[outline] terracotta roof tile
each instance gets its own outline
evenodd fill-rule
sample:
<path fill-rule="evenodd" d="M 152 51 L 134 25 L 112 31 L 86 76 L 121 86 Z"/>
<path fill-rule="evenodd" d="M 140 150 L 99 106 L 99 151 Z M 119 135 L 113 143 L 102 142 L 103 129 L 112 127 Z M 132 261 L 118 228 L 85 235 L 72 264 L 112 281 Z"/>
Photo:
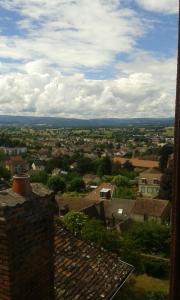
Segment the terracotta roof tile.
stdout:
<path fill-rule="evenodd" d="M 97 188 L 90 192 L 85 198 L 86 199 L 97 201 L 98 201 L 102 200 L 100 198 L 100 192 L 103 188 L 108 189 L 112 190 L 111 191 L 111 194 L 112 196 L 115 186 L 110 183 L 106 182 L 105 182 L 101 184 L 97 187 Z"/>
<path fill-rule="evenodd" d="M 162 175 L 162 173 L 156 168 L 151 168 L 147 170 L 139 174 L 141 175 L 138 177 L 143 178 L 152 179 L 154 178 L 161 179 Z"/>
<path fill-rule="evenodd" d="M 157 217 L 161 217 L 163 214 L 165 210 L 169 205 L 169 201 L 165 200 L 155 199 L 147 199 L 142 198 L 138 199 L 137 199 L 132 209 L 131 214 L 145 215 Z"/>
<path fill-rule="evenodd" d="M 119 157 L 115 157 L 117 158 L 114 158 L 114 162 L 118 162 L 122 164 L 124 164 L 127 160 L 132 163 L 132 164 L 134 167 L 145 168 L 152 168 L 157 167 L 159 166 L 159 162 L 158 161 L 144 160 L 137 159 L 133 158 L 131 159 Z"/>
<path fill-rule="evenodd" d="M 71 210 L 79 211 L 92 206 L 98 203 L 99 203 L 99 199 L 97 200 L 89 199 L 82 197 L 67 197 L 59 196 L 61 197 L 56 196 L 56 200 L 60 208 L 63 208 L 67 206 Z"/>
<path fill-rule="evenodd" d="M 114 216 L 118 215 L 118 210 L 121 209 L 122 209 L 125 214 L 129 216 L 135 203 L 135 200 L 123 199 L 114 199 L 111 201 L 104 201 L 104 207 L 106 218 L 112 218 L 112 216 Z"/>
<path fill-rule="evenodd" d="M 119 289 L 133 269 L 133 267 L 120 260 L 117 255 L 110 253 L 105 250 L 97 248 L 77 238 L 68 231 L 61 225 L 56 227 L 55 244 L 55 282 L 56 300 L 90 300 L 111 299 L 111 296 Z"/>

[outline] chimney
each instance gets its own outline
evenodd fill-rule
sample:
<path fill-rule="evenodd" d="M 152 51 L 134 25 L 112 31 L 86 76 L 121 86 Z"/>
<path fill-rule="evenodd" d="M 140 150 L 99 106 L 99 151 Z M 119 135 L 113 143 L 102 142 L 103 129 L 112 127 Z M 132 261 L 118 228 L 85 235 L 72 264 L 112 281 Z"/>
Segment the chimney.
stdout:
<path fill-rule="evenodd" d="M 30 195 L 31 193 L 30 178 L 29 176 L 24 174 L 25 175 L 14 175 L 13 178 L 13 183 L 12 188 L 13 192 L 14 192 L 21 195 L 22 196 L 26 197 Z"/>
<path fill-rule="evenodd" d="M 54 194 L 38 190 L 33 192 L 32 198 L 28 175 L 15 175 L 13 179 L 13 193 L 9 189 L 0 193 L 0 300 L 54 300 Z M 23 200 L 20 195 L 24 195 Z M 25 199 L 31 199 L 31 202 Z"/>

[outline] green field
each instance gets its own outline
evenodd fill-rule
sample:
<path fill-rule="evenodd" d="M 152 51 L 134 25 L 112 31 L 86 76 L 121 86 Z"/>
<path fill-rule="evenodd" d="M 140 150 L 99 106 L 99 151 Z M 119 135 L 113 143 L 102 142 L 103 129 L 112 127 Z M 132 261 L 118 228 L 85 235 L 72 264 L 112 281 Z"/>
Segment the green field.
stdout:
<path fill-rule="evenodd" d="M 164 130 L 164 136 L 169 137 L 173 137 L 174 135 L 174 127 L 166 127 Z"/>

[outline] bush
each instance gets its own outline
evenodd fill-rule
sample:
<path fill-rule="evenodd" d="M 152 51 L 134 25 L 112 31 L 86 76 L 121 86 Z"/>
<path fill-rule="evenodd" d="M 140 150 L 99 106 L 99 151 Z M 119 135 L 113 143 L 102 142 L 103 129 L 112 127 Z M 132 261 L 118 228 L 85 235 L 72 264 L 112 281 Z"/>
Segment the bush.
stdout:
<path fill-rule="evenodd" d="M 65 191 L 66 187 L 66 185 L 63 179 L 59 176 L 53 176 L 49 178 L 47 183 L 48 187 L 54 191 L 55 192 L 61 191 L 63 193 Z"/>
<path fill-rule="evenodd" d="M 41 171 L 37 172 L 32 175 L 31 174 L 30 180 L 31 182 L 35 182 L 45 184 L 47 184 L 48 176 L 48 174 L 44 171 Z"/>
<path fill-rule="evenodd" d="M 114 192 L 113 197 L 115 198 L 130 199 L 135 199 L 136 193 L 135 189 L 133 187 L 123 186 L 119 186 L 121 187 L 117 187 Z"/>
<path fill-rule="evenodd" d="M 81 234 L 83 239 L 89 241 L 94 242 L 95 244 L 108 250 L 108 251 L 119 252 L 121 245 L 121 240 L 119 235 L 116 231 L 112 230 L 108 230 L 103 226 L 99 220 L 92 219 L 87 221 L 82 230 Z"/>
<path fill-rule="evenodd" d="M 112 181 L 117 187 L 124 186 L 129 186 L 129 180 L 126 176 L 118 175 L 119 176 L 114 176 L 114 177 Z"/>
<path fill-rule="evenodd" d="M 148 222 L 140 223 L 134 222 L 130 229 L 124 234 L 130 239 L 134 241 L 140 249 L 142 253 L 161 255 L 165 257 L 169 257 L 170 245 L 170 229 L 168 226 L 162 225 L 154 221 L 150 222 Z"/>
<path fill-rule="evenodd" d="M 73 179 L 69 182 L 68 189 L 70 192 L 76 191 L 74 192 L 83 192 L 85 189 L 85 185 L 84 181 L 80 178 L 77 177 Z"/>
<path fill-rule="evenodd" d="M 0 167 L 0 178 L 4 179 L 5 180 L 10 180 L 11 175 L 10 171 L 6 168 L 4 167 Z"/>
<path fill-rule="evenodd" d="M 88 220 L 88 218 L 84 213 L 80 212 L 70 211 L 64 216 L 63 221 L 66 227 L 72 232 L 76 234 L 80 234 L 82 229 L 85 225 Z"/>
<path fill-rule="evenodd" d="M 143 297 L 144 297 L 143 300 L 168 300 L 168 295 L 166 293 L 162 292 L 148 292 L 146 293 L 145 293 Z"/>
<path fill-rule="evenodd" d="M 161 279 L 167 279 L 169 278 L 170 270 L 170 264 L 169 260 L 161 258 L 162 257 L 158 257 L 147 255 L 143 255 L 143 261 L 144 267 L 146 274 L 152 277 L 160 278 Z"/>

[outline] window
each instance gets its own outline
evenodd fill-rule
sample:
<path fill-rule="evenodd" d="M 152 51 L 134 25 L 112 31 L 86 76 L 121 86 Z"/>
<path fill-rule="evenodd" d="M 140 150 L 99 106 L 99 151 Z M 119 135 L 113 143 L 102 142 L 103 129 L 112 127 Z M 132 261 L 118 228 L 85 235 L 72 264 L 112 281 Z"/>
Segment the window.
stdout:
<path fill-rule="evenodd" d="M 154 179 L 153 182 L 153 184 L 158 185 L 160 184 L 160 181 L 158 179 Z"/>
<path fill-rule="evenodd" d="M 147 193 L 150 193 L 151 194 L 153 190 L 151 187 L 148 187 L 147 189 Z"/>
<path fill-rule="evenodd" d="M 147 179 L 145 178 L 141 178 L 141 183 L 143 184 L 147 184 Z"/>
<path fill-rule="evenodd" d="M 141 192 L 144 193 L 145 193 L 145 189 L 146 191 L 145 187 L 141 187 Z"/>

